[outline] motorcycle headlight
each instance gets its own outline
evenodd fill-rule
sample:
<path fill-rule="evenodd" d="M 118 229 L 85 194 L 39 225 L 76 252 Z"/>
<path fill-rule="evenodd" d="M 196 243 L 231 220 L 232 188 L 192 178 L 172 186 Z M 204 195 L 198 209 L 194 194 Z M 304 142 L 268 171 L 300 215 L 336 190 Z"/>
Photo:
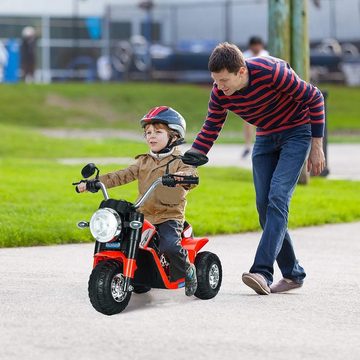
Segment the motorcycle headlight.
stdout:
<path fill-rule="evenodd" d="M 120 217 L 118 213 L 114 210 L 110 208 L 103 208 L 96 211 L 91 218 L 90 223 L 90 229 L 91 233 L 96 240 L 102 243 L 110 242 L 114 237 L 119 235 L 121 231 L 122 226 L 122 222 Z"/>

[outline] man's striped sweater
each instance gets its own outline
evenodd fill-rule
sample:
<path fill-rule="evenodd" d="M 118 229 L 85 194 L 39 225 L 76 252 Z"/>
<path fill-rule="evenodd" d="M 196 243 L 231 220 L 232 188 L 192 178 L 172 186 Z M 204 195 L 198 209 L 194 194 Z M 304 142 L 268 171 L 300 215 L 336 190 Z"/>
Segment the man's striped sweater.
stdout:
<path fill-rule="evenodd" d="M 313 137 L 322 137 L 324 132 L 325 116 L 323 95 L 316 87 L 302 80 L 285 61 L 271 57 L 257 57 L 246 60 L 249 77 L 248 86 L 227 97 L 214 83 L 210 97 L 207 116 L 202 128 L 195 140 L 192 147 L 206 154 L 211 148 L 218 136 L 224 124 L 228 110 L 233 112 L 249 123 L 257 127 L 256 134 L 260 136 L 278 132 L 310 122 Z"/>

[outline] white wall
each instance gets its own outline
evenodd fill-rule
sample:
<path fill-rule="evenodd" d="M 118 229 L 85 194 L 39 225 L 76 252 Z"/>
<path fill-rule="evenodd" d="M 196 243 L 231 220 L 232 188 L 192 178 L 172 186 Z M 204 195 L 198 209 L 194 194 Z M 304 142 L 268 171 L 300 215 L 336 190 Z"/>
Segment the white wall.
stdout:
<path fill-rule="evenodd" d="M 42 14 L 49 15 L 64 15 L 69 16 L 73 13 L 74 3 L 76 1 L 78 2 L 80 13 L 84 15 L 99 15 L 103 13 L 104 6 L 108 4 L 112 4 L 124 6 L 129 5 L 136 5 L 142 0 L 4 0 L 0 0 L 0 15 L 38 15 Z M 153 0 L 155 4 L 165 5 L 169 4 L 209 2 L 220 2 L 223 0 Z M 254 0 L 257 2 L 262 2 L 267 0 Z"/>
<path fill-rule="evenodd" d="M 1 0 L 0 11 L 1 15 L 38 15 L 42 14 L 47 15 L 72 16 L 75 2 L 76 1 L 78 2 L 79 11 L 81 15 L 102 15 L 105 4 L 112 3 L 117 4 L 136 3 L 136 1 L 117 0 L 39 0 Z"/>

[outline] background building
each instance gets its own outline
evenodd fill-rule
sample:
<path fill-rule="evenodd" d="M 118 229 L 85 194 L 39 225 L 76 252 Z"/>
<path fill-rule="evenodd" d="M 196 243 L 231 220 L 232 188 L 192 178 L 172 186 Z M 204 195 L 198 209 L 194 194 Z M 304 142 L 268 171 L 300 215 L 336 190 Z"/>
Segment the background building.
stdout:
<path fill-rule="evenodd" d="M 22 28 L 29 25 L 35 27 L 38 35 L 37 50 L 37 69 L 36 76 L 39 81 L 62 80 L 78 78 L 92 80 L 96 75 L 96 64 L 101 55 L 113 54 L 119 46 L 119 41 L 128 39 L 134 35 L 142 35 L 154 44 L 159 44 L 178 50 L 207 53 L 217 42 L 227 40 L 235 43 L 244 49 L 250 36 L 259 35 L 266 40 L 268 35 L 268 0 L 154 0 L 152 10 L 147 11 L 139 7 L 140 0 L 67 0 L 60 2 L 53 2 L 46 0 L 33 0 L 30 7 L 29 2 L 24 0 L 2 1 L 0 16 L 0 39 L 6 42 L 9 39 L 20 40 Z M 315 46 L 325 39 L 331 38 L 343 43 L 352 42 L 355 53 L 360 43 L 360 0 L 309 0 L 309 33 L 311 44 Z"/>

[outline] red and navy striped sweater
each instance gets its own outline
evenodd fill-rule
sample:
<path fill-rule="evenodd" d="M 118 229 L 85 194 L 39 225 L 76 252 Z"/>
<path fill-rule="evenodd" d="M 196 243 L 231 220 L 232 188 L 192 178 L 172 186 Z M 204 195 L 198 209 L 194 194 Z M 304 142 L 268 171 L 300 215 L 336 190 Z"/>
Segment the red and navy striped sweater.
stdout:
<path fill-rule="evenodd" d="M 291 67 L 283 60 L 271 57 L 257 57 L 246 60 L 249 77 L 249 83 L 247 87 L 235 92 L 233 95 L 227 96 L 214 84 L 210 97 L 207 116 L 202 128 L 193 143 L 192 147 L 206 154 L 211 148 L 222 128 L 229 110 L 233 112 L 249 123 L 257 127 L 256 135 L 266 135 L 274 132 L 278 132 L 310 122 L 313 137 L 322 137 L 324 132 L 325 116 L 323 95 L 316 87 L 300 79 Z"/>

